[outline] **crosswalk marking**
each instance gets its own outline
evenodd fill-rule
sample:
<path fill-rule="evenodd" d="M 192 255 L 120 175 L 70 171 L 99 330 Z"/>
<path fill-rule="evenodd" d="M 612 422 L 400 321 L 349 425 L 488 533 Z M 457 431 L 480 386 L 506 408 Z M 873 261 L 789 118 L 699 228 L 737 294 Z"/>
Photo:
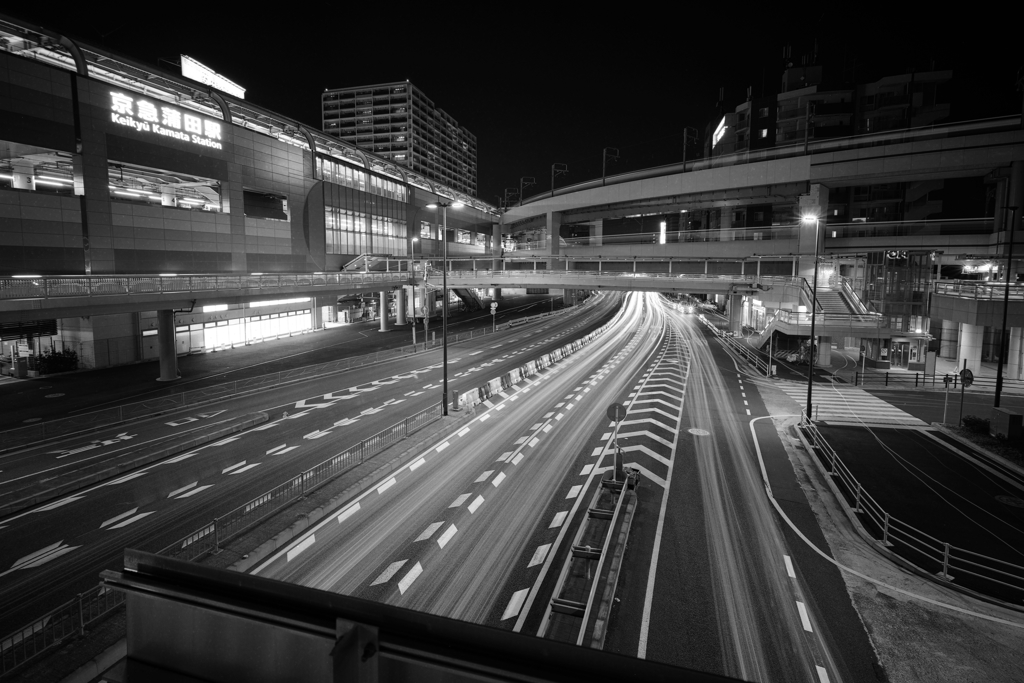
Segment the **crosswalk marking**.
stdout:
<path fill-rule="evenodd" d="M 812 395 L 813 419 L 834 425 L 855 425 L 870 424 L 900 427 L 921 427 L 928 426 L 925 422 L 863 390 L 853 386 L 820 384 L 815 386 Z M 801 406 L 805 405 L 807 393 L 807 385 L 801 382 L 779 382 L 775 385 Z"/>

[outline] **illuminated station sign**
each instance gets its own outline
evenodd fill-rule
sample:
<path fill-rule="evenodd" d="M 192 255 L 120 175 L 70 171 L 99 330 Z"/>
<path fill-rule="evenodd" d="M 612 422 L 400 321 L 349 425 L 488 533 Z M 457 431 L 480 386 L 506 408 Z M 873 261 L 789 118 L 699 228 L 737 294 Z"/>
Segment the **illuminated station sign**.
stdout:
<path fill-rule="evenodd" d="M 116 124 L 131 128 L 138 132 L 159 135 L 222 151 L 222 122 L 189 113 L 155 100 L 115 91 L 111 91 L 111 121 Z"/>

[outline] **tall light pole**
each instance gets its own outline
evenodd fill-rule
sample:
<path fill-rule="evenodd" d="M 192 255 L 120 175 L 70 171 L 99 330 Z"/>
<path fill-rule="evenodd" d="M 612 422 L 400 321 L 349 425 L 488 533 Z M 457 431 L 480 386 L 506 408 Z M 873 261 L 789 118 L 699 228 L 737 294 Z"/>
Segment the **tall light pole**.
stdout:
<path fill-rule="evenodd" d="M 1015 220 L 1015 214 L 1017 207 L 1004 207 L 1004 211 L 1008 210 L 1010 213 L 1009 240 L 1007 252 L 1007 264 L 1005 276 L 1005 286 L 999 359 L 997 365 L 997 376 L 994 401 L 994 408 L 999 408 L 1003 379 L 1003 366 L 1006 362 L 1009 348 L 1009 341 L 1007 337 L 1007 318 L 1010 288 Z"/>
<path fill-rule="evenodd" d="M 443 263 L 442 267 L 443 279 L 442 288 L 443 296 L 442 319 L 442 344 L 443 350 L 442 365 L 443 373 L 442 396 L 443 400 L 442 409 L 443 416 L 448 416 L 448 407 L 447 340 L 448 299 L 447 278 L 448 265 L 447 256 L 447 226 L 446 222 L 447 208 L 451 207 L 457 209 L 462 208 L 463 203 L 458 201 L 442 202 L 438 196 L 438 201 L 427 205 L 427 208 L 436 209 L 440 207 L 442 211 L 442 218 L 443 224 L 441 237 L 443 246 Z"/>
<path fill-rule="evenodd" d="M 809 346 L 808 379 L 806 412 L 808 421 L 812 418 L 812 393 L 815 340 L 816 298 L 818 271 L 820 220 L 818 215 L 803 215 L 802 221 L 808 224 L 813 222 L 815 226 L 815 237 L 814 242 L 815 246 L 813 276 L 812 284 L 811 323 Z"/>
<path fill-rule="evenodd" d="M 416 334 L 416 327 L 415 292 L 415 284 L 412 284 L 412 340 L 414 351 L 417 343 Z M 420 239 L 417 237 L 411 237 L 412 249 L 412 259 L 410 263 L 410 276 L 415 277 L 415 250 L 416 244 Z M 405 296 L 404 287 L 402 291 L 402 296 Z M 427 276 L 425 272 L 423 276 Z"/>

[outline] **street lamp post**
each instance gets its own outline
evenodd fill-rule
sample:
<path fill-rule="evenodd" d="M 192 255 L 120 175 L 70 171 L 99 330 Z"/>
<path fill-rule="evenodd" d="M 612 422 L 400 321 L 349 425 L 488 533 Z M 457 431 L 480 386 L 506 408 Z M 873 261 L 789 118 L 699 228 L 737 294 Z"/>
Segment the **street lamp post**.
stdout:
<path fill-rule="evenodd" d="M 441 237 L 443 248 L 443 259 L 442 272 L 443 276 L 442 287 L 443 298 L 442 317 L 442 345 L 443 349 L 442 360 L 443 377 L 442 390 L 442 416 L 448 416 L 448 408 L 447 335 L 448 301 L 447 276 L 448 267 L 447 254 L 447 227 L 446 218 L 448 206 L 457 209 L 462 207 L 464 203 L 456 201 L 442 202 L 439 197 L 437 202 L 427 205 L 427 208 L 436 209 L 440 207 L 442 211 L 442 218 L 443 224 Z"/>
<path fill-rule="evenodd" d="M 1007 359 L 1009 348 L 1007 330 L 1007 318 L 1010 288 L 1010 279 L 1012 267 L 1012 261 L 1015 220 L 1015 214 L 1017 207 L 1004 207 L 1004 211 L 1008 210 L 1010 213 L 1009 240 L 1007 252 L 1007 265 L 1005 277 L 1004 303 L 1002 321 L 1002 328 L 999 359 L 997 365 L 997 376 L 993 408 L 999 408 L 1003 381 L 1003 366 Z"/>
<path fill-rule="evenodd" d="M 813 276 L 812 284 L 811 323 L 809 346 L 808 379 L 806 412 L 808 421 L 812 418 L 812 395 L 815 340 L 816 300 L 816 295 L 818 275 L 820 220 L 817 215 L 805 215 L 802 220 L 806 223 L 814 222 L 815 228 L 815 237 L 814 242 L 815 246 Z"/>
<path fill-rule="evenodd" d="M 414 351 L 417 343 L 416 332 L 415 288 L 415 283 L 412 286 L 412 340 Z M 413 278 L 415 275 L 415 247 L 420 238 L 414 237 L 411 238 L 412 246 L 412 260 L 410 263 L 410 273 Z M 403 287 L 402 296 L 405 296 L 405 291 Z"/>

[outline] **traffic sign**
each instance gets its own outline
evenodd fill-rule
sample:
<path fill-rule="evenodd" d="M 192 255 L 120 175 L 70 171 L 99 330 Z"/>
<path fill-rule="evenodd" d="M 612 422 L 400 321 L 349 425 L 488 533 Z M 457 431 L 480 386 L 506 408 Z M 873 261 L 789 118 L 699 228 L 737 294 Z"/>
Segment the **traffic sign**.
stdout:
<path fill-rule="evenodd" d="M 973 373 L 970 369 L 965 368 L 959 372 L 962 379 L 962 383 L 965 388 L 971 386 L 973 382 L 974 378 Z"/>
<path fill-rule="evenodd" d="M 491 311 L 493 312 L 497 310 L 497 304 L 496 302 L 492 302 L 490 305 Z"/>
<path fill-rule="evenodd" d="M 608 418 L 616 422 L 620 421 L 625 417 L 626 409 L 624 405 L 616 402 L 609 405 L 607 411 Z"/>

